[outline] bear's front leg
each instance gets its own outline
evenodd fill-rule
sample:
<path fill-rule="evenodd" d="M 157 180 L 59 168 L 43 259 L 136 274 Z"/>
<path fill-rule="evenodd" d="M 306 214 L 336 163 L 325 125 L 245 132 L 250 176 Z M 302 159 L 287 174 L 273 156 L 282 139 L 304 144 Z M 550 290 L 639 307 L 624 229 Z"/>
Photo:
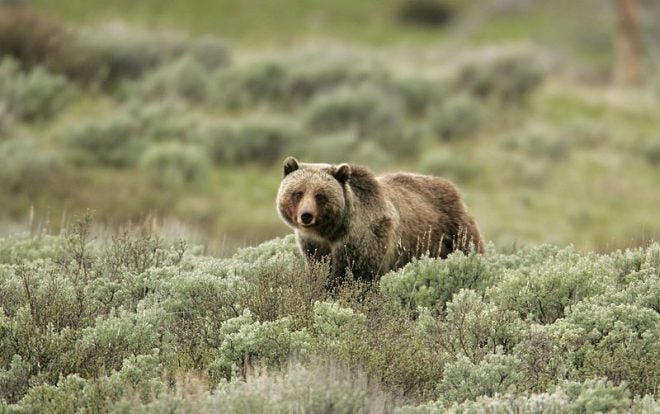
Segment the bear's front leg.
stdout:
<path fill-rule="evenodd" d="M 302 236 L 300 233 L 296 233 L 296 237 L 301 254 L 306 257 L 308 261 L 315 262 L 320 262 L 327 259 L 331 254 L 331 248 L 329 243 Z"/>
<path fill-rule="evenodd" d="M 355 244 L 348 243 L 335 249 L 332 256 L 332 273 L 334 278 L 338 280 L 343 280 L 348 276 L 352 276 L 354 279 L 368 282 L 377 279 L 383 270 L 384 252 L 375 245 L 374 248 L 363 242 Z"/>

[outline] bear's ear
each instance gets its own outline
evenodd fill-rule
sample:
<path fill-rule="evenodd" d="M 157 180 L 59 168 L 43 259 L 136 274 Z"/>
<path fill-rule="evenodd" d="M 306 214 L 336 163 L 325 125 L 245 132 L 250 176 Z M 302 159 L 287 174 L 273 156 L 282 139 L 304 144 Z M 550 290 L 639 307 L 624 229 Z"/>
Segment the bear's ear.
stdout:
<path fill-rule="evenodd" d="M 351 174 L 351 166 L 345 163 L 343 163 L 338 166 L 337 166 L 333 175 L 340 183 L 344 184 L 350 178 Z"/>
<path fill-rule="evenodd" d="M 291 173 L 291 172 L 295 171 L 300 168 L 299 167 L 298 161 L 293 157 L 288 157 L 284 160 L 283 165 L 283 175 L 284 177 Z"/>

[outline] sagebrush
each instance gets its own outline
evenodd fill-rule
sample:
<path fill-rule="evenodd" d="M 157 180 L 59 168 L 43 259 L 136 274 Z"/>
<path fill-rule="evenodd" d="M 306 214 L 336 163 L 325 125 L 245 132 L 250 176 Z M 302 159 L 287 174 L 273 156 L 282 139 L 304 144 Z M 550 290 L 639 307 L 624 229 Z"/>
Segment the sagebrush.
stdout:
<path fill-rule="evenodd" d="M 165 241 L 143 228 L 130 228 L 108 239 L 96 237 L 88 221 L 83 221 L 61 236 L 18 236 L 0 240 L 0 392 L 2 408 L 10 412 L 55 411 L 122 411 L 129 408 L 147 411 L 212 411 L 224 405 L 227 412 L 309 410 L 384 412 L 429 412 L 515 409 L 520 412 L 557 409 L 584 412 L 627 410 L 639 412 L 656 409 L 660 369 L 658 364 L 660 249 L 657 245 L 600 255 L 546 245 L 503 254 L 491 247 L 485 255 L 454 253 L 447 260 L 421 259 L 371 285 L 348 281 L 333 293 L 325 291 L 327 265 L 309 266 L 299 255 L 292 237 L 274 240 L 224 259 L 205 257 L 184 242 Z"/>

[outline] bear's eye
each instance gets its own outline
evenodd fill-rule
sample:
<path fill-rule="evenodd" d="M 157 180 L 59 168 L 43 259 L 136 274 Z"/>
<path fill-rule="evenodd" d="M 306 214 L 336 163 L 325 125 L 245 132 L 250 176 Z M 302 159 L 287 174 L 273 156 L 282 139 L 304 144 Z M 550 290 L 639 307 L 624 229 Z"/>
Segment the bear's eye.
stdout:
<path fill-rule="evenodd" d="M 303 194 L 303 192 L 301 191 L 297 191 L 292 194 L 292 197 L 294 200 L 298 200 L 302 198 Z"/>
<path fill-rule="evenodd" d="M 327 201 L 327 199 L 325 195 L 321 194 L 317 194 L 316 193 L 315 198 L 318 203 L 323 203 Z"/>

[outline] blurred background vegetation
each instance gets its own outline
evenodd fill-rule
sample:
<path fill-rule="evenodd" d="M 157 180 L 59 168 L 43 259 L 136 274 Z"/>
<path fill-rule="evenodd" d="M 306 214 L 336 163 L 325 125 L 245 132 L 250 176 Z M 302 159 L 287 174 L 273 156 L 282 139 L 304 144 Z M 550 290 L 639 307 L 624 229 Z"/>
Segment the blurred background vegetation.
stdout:
<path fill-rule="evenodd" d="M 252 245 L 289 232 L 276 215 L 274 206 L 281 160 L 288 154 L 309 161 L 364 163 L 377 172 L 404 170 L 447 176 L 458 184 L 486 237 L 501 248 L 547 241 L 601 251 L 646 244 L 660 235 L 660 71 L 660 6 L 656 1 L 412 0 L 315 1 L 201 0 L 189 1 L 3 0 L 0 9 L 0 233 L 22 230 L 57 232 L 88 210 L 109 229 L 126 222 L 149 222 L 165 234 L 179 235 L 205 245 L 211 254 L 230 255 L 239 246 Z"/>

